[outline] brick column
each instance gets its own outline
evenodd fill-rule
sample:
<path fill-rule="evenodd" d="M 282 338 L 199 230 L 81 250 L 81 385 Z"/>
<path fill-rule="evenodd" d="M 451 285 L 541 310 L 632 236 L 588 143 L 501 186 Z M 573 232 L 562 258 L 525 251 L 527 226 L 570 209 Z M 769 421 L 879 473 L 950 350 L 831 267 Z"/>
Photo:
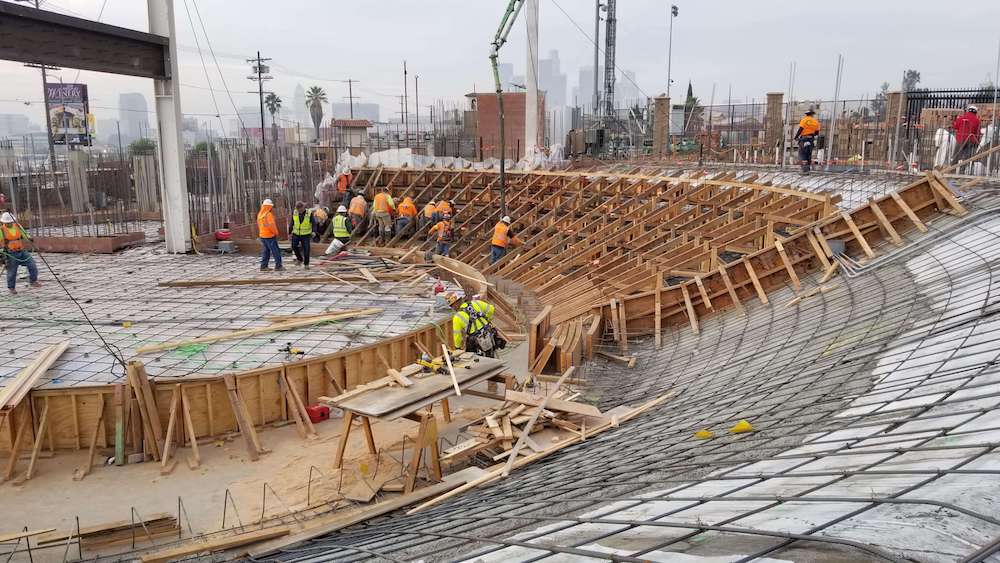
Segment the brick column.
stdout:
<path fill-rule="evenodd" d="M 783 108 L 783 92 L 767 92 L 766 112 L 764 120 L 765 136 L 765 144 L 768 149 L 772 149 L 781 143 L 783 136 L 784 113 Z"/>
<path fill-rule="evenodd" d="M 669 136 L 670 126 L 669 122 L 670 112 L 670 98 L 665 96 L 661 96 L 654 99 L 653 130 L 653 155 L 659 157 L 665 157 L 670 153 L 669 140 Z"/>

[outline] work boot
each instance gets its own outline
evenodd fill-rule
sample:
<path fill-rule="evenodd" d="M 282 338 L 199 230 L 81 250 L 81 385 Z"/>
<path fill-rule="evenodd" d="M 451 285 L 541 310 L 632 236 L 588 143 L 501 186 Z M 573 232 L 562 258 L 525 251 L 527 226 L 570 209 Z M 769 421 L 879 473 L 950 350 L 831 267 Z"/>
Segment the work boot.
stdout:
<path fill-rule="evenodd" d="M 284 271 L 284 267 L 282 266 L 276 266 L 274 269 L 275 272 Z"/>
<path fill-rule="evenodd" d="M 9 294 L 14 295 L 18 294 L 17 293 L 16 289 L 14 288 L 9 288 Z"/>
<path fill-rule="evenodd" d="M 42 287 L 40 286 L 43 285 L 39 283 L 41 282 L 35 281 L 31 282 L 30 281 L 30 286 L 36 288 Z"/>
<path fill-rule="evenodd" d="M 304 264 L 304 268 L 305 270 L 309 270 L 310 269 L 310 265 L 308 264 Z"/>
<path fill-rule="evenodd" d="M 261 272 L 268 272 L 272 270 L 269 267 L 265 266 L 261 266 L 260 269 Z"/>

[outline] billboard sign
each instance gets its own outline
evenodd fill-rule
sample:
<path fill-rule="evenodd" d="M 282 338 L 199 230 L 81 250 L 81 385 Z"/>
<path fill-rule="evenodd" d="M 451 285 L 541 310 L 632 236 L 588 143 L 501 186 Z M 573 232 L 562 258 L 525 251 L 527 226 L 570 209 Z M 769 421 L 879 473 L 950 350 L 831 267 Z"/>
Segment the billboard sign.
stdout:
<path fill-rule="evenodd" d="M 47 116 L 51 124 L 53 140 L 57 144 L 80 144 L 89 145 L 92 132 L 88 122 L 89 108 L 87 85 L 74 83 L 46 84 L 48 101 Z"/>

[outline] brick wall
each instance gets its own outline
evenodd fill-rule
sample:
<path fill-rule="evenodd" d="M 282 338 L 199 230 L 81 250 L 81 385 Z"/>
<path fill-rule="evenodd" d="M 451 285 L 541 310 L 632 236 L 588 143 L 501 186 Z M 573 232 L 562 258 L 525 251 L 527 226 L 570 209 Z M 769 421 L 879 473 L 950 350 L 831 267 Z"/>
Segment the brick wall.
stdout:
<path fill-rule="evenodd" d="M 498 101 L 495 93 L 477 93 L 472 95 L 476 101 L 477 108 L 476 143 L 478 148 L 481 138 L 483 154 L 486 158 L 500 156 Z M 521 92 L 504 93 L 505 133 L 506 157 L 511 158 L 518 158 L 522 155 L 516 153 L 519 147 L 522 154 L 525 148 L 525 120 L 526 94 Z M 541 146 L 544 127 L 545 105 L 543 93 L 539 93 L 538 110 L 538 137 L 535 144 Z"/>

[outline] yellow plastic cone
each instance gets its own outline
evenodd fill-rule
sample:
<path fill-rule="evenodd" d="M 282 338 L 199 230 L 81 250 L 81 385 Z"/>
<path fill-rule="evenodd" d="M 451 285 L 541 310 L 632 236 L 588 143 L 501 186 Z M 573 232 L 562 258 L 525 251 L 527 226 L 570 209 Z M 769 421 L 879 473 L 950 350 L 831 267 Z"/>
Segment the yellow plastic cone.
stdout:
<path fill-rule="evenodd" d="M 745 420 L 739 420 L 729 431 L 732 433 L 737 434 L 742 433 L 753 432 L 754 430 L 753 426 L 749 422 Z"/>
<path fill-rule="evenodd" d="M 707 429 L 701 429 L 694 433 L 695 438 L 700 439 L 708 439 L 714 436 L 713 432 Z"/>

